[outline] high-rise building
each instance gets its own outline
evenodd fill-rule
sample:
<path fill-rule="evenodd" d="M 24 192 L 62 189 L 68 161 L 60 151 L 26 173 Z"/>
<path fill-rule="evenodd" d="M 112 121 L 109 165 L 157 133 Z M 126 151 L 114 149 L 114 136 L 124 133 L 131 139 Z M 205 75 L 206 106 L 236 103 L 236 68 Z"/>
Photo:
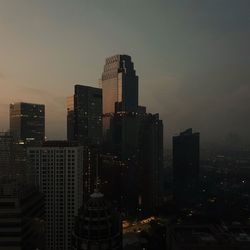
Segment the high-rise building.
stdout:
<path fill-rule="evenodd" d="M 113 197 L 112 199 L 119 203 L 119 207 L 129 213 L 134 213 L 139 210 L 146 213 L 153 212 L 158 208 L 161 195 L 161 188 L 160 181 L 163 165 L 163 125 L 158 114 L 153 114 L 129 112 L 117 112 L 112 116 L 110 123 L 110 128 L 107 132 L 108 144 L 106 148 L 111 154 L 106 153 L 105 157 L 102 159 L 100 172 L 103 185 L 103 190 L 106 197 Z M 108 180 L 111 175 L 113 180 Z M 112 191 L 112 195 L 108 194 Z"/>
<path fill-rule="evenodd" d="M 103 102 L 103 114 L 114 113 L 116 108 L 120 111 L 136 111 L 138 106 L 138 77 L 134 68 L 134 65 L 132 61 L 130 56 L 126 55 L 116 55 L 106 59 L 104 70 L 102 76 Z"/>
<path fill-rule="evenodd" d="M 176 201 L 180 206 L 185 205 L 192 203 L 195 199 L 197 195 L 199 179 L 199 133 L 193 133 L 191 128 L 181 133 L 177 136 L 173 136 L 173 167 L 174 189 L 174 196 Z"/>
<path fill-rule="evenodd" d="M 101 81 L 103 93 L 103 132 L 104 140 L 106 140 L 106 133 L 110 126 L 110 121 L 112 114 L 118 111 L 129 112 L 136 112 L 138 108 L 138 77 L 134 68 L 134 65 L 132 61 L 130 56 L 126 55 L 117 55 L 107 58 L 104 67 L 104 72 L 103 70 Z"/>
<path fill-rule="evenodd" d="M 45 195 L 45 216 L 47 223 L 47 232 L 46 236 L 47 246 L 47 250 L 53 250 L 58 249 L 63 250 L 67 250 L 71 249 L 71 234 L 74 227 L 74 219 L 77 215 L 79 209 L 83 202 L 83 147 L 71 145 L 70 143 L 61 141 L 48 141 L 41 147 L 36 147 L 28 148 L 28 156 L 31 162 L 36 169 L 36 176 L 40 191 Z"/>
<path fill-rule="evenodd" d="M 100 145 L 102 141 L 102 89 L 92 87 L 79 85 L 75 85 L 74 95 L 68 98 L 67 103 L 67 137 L 69 141 L 76 141 L 83 145 Z"/>
<path fill-rule="evenodd" d="M 33 183 L 34 185 L 34 172 L 30 165 L 28 164 L 26 154 L 26 150 L 25 145 L 18 144 L 14 143 L 13 138 L 9 133 L 5 132 L 1 132 L 0 135 L 0 177 L 3 178 L 8 178 L 15 179 L 16 182 L 19 182 L 23 184 L 28 183 Z"/>
<path fill-rule="evenodd" d="M 140 189 L 140 196 L 139 201 L 141 201 L 141 207 L 143 211 L 148 212 L 156 212 L 159 208 L 161 204 L 162 191 L 161 182 L 162 175 L 163 171 L 163 123 L 160 119 L 158 114 L 145 114 L 142 121 L 140 130 L 139 147 L 139 164 L 140 170 L 139 174 L 142 178 Z"/>
<path fill-rule="evenodd" d="M 38 192 L 38 190 L 31 186 L 19 185 L 14 182 L 6 181 L 1 179 L 0 190 L 0 250 L 35 250 L 37 249 L 42 250 L 46 248 L 44 243 L 45 237 L 44 205 L 44 198 L 42 194 Z"/>
<path fill-rule="evenodd" d="M 10 132 L 14 139 L 14 142 L 22 144 L 36 143 L 40 143 L 44 141 L 45 137 L 45 105 L 26 103 L 21 102 L 17 103 L 10 104 Z"/>
<path fill-rule="evenodd" d="M 105 175 L 105 177 L 101 176 L 102 182 L 105 188 L 104 193 L 108 198 L 107 192 L 116 189 L 114 193 L 121 197 L 113 197 L 116 202 L 120 203 L 120 208 L 125 209 L 127 213 L 132 213 L 136 211 L 151 212 L 155 210 L 159 205 L 160 195 L 160 177 L 163 165 L 163 125 L 158 114 L 153 115 L 146 113 L 146 107 L 138 106 L 138 78 L 131 57 L 127 55 L 116 55 L 106 59 L 104 70 L 102 76 L 103 100 L 103 123 L 104 151 L 107 156 L 109 154 L 118 159 L 110 164 L 102 164 L 100 173 Z M 120 180 L 119 188 L 113 186 L 115 182 L 109 181 L 107 177 L 109 174 Z M 120 161 L 122 164 L 115 164 Z"/>
<path fill-rule="evenodd" d="M 96 249 L 101 250 L 122 250 L 122 228 L 121 219 L 119 213 L 115 211 L 111 205 L 105 200 L 103 194 L 96 190 L 90 197 L 87 203 L 83 205 L 79 211 L 79 215 L 76 219 L 75 228 L 73 232 L 72 249 L 75 250 L 92 250 Z"/>

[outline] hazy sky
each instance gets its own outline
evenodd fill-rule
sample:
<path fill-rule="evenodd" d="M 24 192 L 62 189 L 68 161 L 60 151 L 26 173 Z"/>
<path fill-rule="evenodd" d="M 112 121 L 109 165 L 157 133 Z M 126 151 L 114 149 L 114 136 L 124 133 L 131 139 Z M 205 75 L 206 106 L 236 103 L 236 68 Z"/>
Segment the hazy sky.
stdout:
<path fill-rule="evenodd" d="M 161 0 L 18 0 L 0 0 L 0 129 L 8 129 L 8 104 L 17 101 L 44 103 L 46 107 L 46 134 L 51 139 L 66 138 L 66 97 L 73 94 L 73 85 L 77 83 L 94 86 L 98 86 L 98 81 L 101 75 L 105 58 L 112 55 L 124 53 L 132 56 L 139 77 L 140 95 L 140 103 L 147 106 L 149 112 L 159 112 L 164 122 L 167 138 L 190 126 L 201 133 L 203 141 L 221 140 L 225 134 L 236 133 L 250 139 L 250 0 L 244 0 Z"/>

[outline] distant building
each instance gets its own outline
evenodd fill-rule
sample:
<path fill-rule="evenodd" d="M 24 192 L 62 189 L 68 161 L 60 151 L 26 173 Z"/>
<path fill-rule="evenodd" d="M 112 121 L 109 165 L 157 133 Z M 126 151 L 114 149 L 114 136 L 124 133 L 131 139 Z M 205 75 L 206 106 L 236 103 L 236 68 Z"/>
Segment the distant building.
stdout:
<path fill-rule="evenodd" d="M 115 109 L 117 108 L 121 111 L 136 111 L 138 106 L 138 77 L 134 68 L 134 65 L 132 61 L 130 56 L 126 55 L 116 55 L 106 59 L 104 70 L 102 76 L 103 102 L 103 114 L 111 113 L 115 113 Z"/>
<path fill-rule="evenodd" d="M 34 172 L 30 166 L 27 161 L 26 153 L 26 149 L 24 145 L 14 143 L 13 136 L 6 132 L 1 132 L 0 135 L 0 178 L 5 178 L 17 181 L 23 184 L 27 183 L 31 184 L 32 182 L 34 185 Z"/>
<path fill-rule="evenodd" d="M 68 98 L 67 103 L 67 137 L 69 141 L 76 141 L 83 145 L 100 145 L 102 141 L 102 89 L 92 87 L 79 85 L 75 85 L 74 95 Z"/>
<path fill-rule="evenodd" d="M 33 147 L 28 149 L 28 156 L 36 171 L 36 176 L 40 191 L 45 195 L 45 212 L 47 224 L 47 232 L 46 236 L 47 246 L 46 250 L 53 250 L 58 249 L 63 250 L 67 250 L 71 249 L 71 234 L 74 227 L 74 219 L 77 215 L 79 209 L 83 202 L 83 147 L 71 145 L 70 143 L 62 141 L 48 141 L 41 147 Z"/>
<path fill-rule="evenodd" d="M 107 200 L 113 204 L 120 212 L 127 212 L 128 208 L 132 207 L 132 204 L 136 204 L 135 207 L 136 208 L 138 197 L 135 195 L 131 196 L 131 192 L 128 192 L 128 183 L 124 183 L 129 179 L 127 179 L 128 169 L 128 165 L 121 161 L 119 157 L 115 155 L 109 154 L 104 154 L 104 153 L 100 155 L 99 168 L 101 169 L 99 170 L 100 180 L 100 185 L 102 192 Z M 130 185 L 134 192 L 132 193 L 136 194 L 134 185 Z"/>
<path fill-rule="evenodd" d="M 181 205 L 184 204 L 188 204 L 188 203 L 192 204 L 197 196 L 199 180 L 199 133 L 193 133 L 191 128 L 174 137 L 173 138 L 173 167 L 174 189 L 174 196 L 177 203 Z"/>
<path fill-rule="evenodd" d="M 196 250 L 245 250 L 250 249 L 250 226 L 233 226 L 223 227 L 218 225 L 214 226 L 210 225 L 181 225 L 172 227 L 167 234 L 167 250 L 190 250 L 188 249 Z"/>
<path fill-rule="evenodd" d="M 110 116 L 114 113 L 118 111 L 133 112 L 137 111 L 138 107 L 138 77 L 134 68 L 134 65 L 132 61 L 130 56 L 126 55 L 116 55 L 110 57 L 106 59 L 102 76 L 101 81 L 103 93 L 103 115 L 104 113 L 103 122 L 103 129 L 104 139 L 105 141 L 106 132 L 109 127 L 110 120 Z"/>
<path fill-rule="evenodd" d="M 161 180 L 163 173 L 163 123 L 158 114 L 145 114 L 142 122 L 140 134 L 140 139 L 139 156 L 141 169 L 142 183 L 140 188 L 141 190 L 140 198 L 143 211 L 153 212 L 157 212 L 161 205 L 162 193 Z"/>
<path fill-rule="evenodd" d="M 110 128 L 107 132 L 108 146 L 106 147 L 112 155 L 117 157 L 116 161 L 111 160 L 112 163 L 108 164 L 103 164 L 100 171 L 102 181 L 106 180 L 109 184 L 105 184 L 105 188 L 109 187 L 110 191 L 116 189 L 113 194 L 121 190 L 121 207 L 125 209 L 128 212 L 140 211 L 144 213 L 150 213 L 156 211 L 160 204 L 161 188 L 160 181 L 163 165 L 163 125 L 158 114 L 153 115 L 145 113 L 125 112 L 117 112 L 112 116 L 110 123 Z M 116 176 L 115 180 L 108 180 L 108 177 L 103 178 L 103 173 L 106 176 Z M 112 186 L 111 184 L 117 181 L 119 178 L 120 180 L 118 185 Z M 104 194 L 108 197 L 107 193 L 108 191 L 104 189 Z M 117 161 L 118 159 L 121 163 L 117 165 Z M 114 200 L 119 201 L 118 197 Z M 113 166 L 115 162 L 117 167 Z M 118 169 L 120 172 L 119 176 Z M 106 161 L 108 160 L 106 156 Z"/>
<path fill-rule="evenodd" d="M 154 211 L 158 208 L 160 199 L 160 178 L 163 165 L 163 125 L 158 114 L 146 114 L 146 107 L 138 106 L 138 78 L 131 57 L 127 55 L 116 55 L 106 59 L 101 81 L 103 92 L 103 126 L 104 152 L 106 156 L 110 155 L 118 158 L 114 161 L 110 158 L 112 164 L 104 164 L 100 166 L 100 172 L 106 177 L 101 176 L 102 182 L 105 188 L 104 193 L 106 197 L 117 195 L 117 197 L 112 197 L 116 202 L 120 203 L 120 208 L 125 210 L 130 213 L 140 212 L 149 213 Z M 107 180 L 108 173 L 121 181 L 116 185 L 114 180 Z M 111 190 L 116 189 L 113 195 L 109 195 L 107 188 Z M 121 163 L 117 165 L 120 160 Z"/>
<path fill-rule="evenodd" d="M 92 250 L 96 249 L 107 250 L 122 250 L 122 225 L 120 216 L 104 198 L 103 193 L 102 195 L 97 189 L 90 197 L 87 203 L 79 210 L 79 214 L 76 219 L 75 228 L 73 232 L 72 249 L 75 250 Z"/>
<path fill-rule="evenodd" d="M 41 250 L 45 249 L 45 232 L 44 209 L 44 198 L 42 194 L 37 191 L 34 187 L 28 186 L 17 186 L 16 183 L 5 182 L 5 184 L 1 179 L 0 190 L 0 250 L 34 250 L 38 249 Z"/>
<path fill-rule="evenodd" d="M 14 139 L 14 142 L 22 144 L 38 144 L 43 142 L 45 138 L 45 105 L 26 103 L 21 102 L 17 103 L 10 104 L 10 132 Z"/>

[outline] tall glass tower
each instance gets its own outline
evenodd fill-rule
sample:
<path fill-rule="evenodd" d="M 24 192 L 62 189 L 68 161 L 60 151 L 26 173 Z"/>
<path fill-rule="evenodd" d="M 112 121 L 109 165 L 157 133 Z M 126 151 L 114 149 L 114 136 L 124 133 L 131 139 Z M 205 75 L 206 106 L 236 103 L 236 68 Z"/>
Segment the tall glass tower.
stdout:
<path fill-rule="evenodd" d="M 103 138 L 105 142 L 107 138 L 107 132 L 110 127 L 110 122 L 113 115 L 117 112 L 136 112 L 138 109 L 138 77 L 134 68 L 134 65 L 132 61 L 130 56 L 126 55 L 115 55 L 107 58 L 105 62 L 104 69 L 101 80 L 103 95 Z"/>
<path fill-rule="evenodd" d="M 44 141 L 45 135 L 45 105 L 19 102 L 21 103 L 16 103 L 10 104 L 10 132 L 14 139 L 14 142 L 26 144 L 33 143 L 40 143 Z"/>
<path fill-rule="evenodd" d="M 69 141 L 78 141 L 82 145 L 100 145 L 102 140 L 102 90 L 98 88 L 80 85 L 75 85 L 74 90 L 75 88 L 74 95 L 67 98 L 67 137 Z"/>
<path fill-rule="evenodd" d="M 116 55 L 106 59 L 104 70 L 102 76 L 103 102 L 103 115 L 113 113 L 117 111 L 121 111 L 132 112 L 137 110 L 138 104 L 138 77 L 134 68 L 134 65 L 132 61 L 130 56 L 126 55 Z"/>

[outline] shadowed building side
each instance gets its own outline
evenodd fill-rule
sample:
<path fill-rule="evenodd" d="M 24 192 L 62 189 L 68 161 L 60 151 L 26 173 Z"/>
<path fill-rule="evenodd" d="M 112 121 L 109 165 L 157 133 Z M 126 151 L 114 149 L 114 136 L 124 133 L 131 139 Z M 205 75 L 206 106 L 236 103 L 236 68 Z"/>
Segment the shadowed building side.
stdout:
<path fill-rule="evenodd" d="M 102 141 L 102 89 L 92 87 L 79 85 L 75 85 L 74 95 L 67 98 L 67 135 L 68 141 L 73 141 L 77 142 L 81 145 L 100 145 Z"/>
<path fill-rule="evenodd" d="M 22 144 L 41 144 L 45 139 L 45 105 L 26 103 L 21 102 L 17 103 L 10 104 L 10 132 L 14 139 L 14 142 Z"/>
<path fill-rule="evenodd" d="M 173 167 L 174 189 L 174 197 L 177 203 L 177 205 L 182 207 L 188 204 L 192 204 L 195 200 L 197 195 L 198 190 L 199 178 L 199 133 L 193 133 L 191 128 L 174 137 L 173 138 Z"/>

